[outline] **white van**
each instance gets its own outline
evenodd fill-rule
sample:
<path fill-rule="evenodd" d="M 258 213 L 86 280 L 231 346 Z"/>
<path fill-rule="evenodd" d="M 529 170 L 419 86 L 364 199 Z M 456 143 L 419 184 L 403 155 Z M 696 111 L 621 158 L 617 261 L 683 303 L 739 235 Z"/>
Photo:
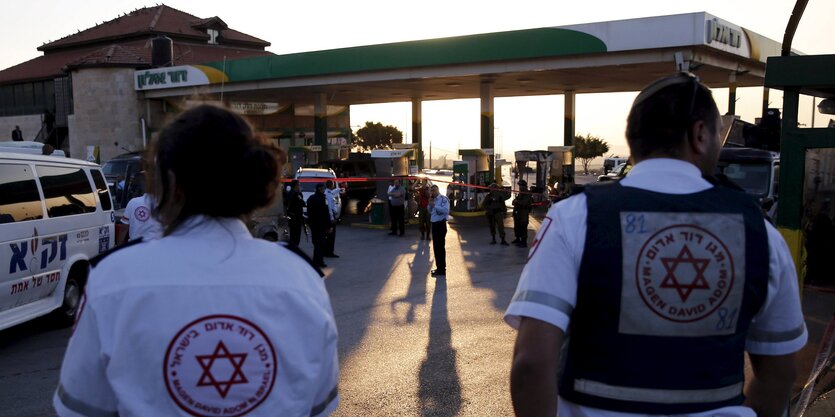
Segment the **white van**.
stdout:
<path fill-rule="evenodd" d="M 82 292 L 86 281 L 89 259 L 114 246 L 114 212 L 105 179 L 98 165 L 77 159 L 6 152 L 0 147 L 0 330 L 4 329 L 52 312 L 58 324 L 70 325 L 74 322 Z"/>
<path fill-rule="evenodd" d="M 299 168 L 295 175 L 295 179 L 300 180 L 300 187 L 305 203 L 309 197 L 314 194 L 316 185 L 320 183 L 323 184 L 328 180 L 334 180 L 336 188 L 335 199 L 336 211 L 341 218 L 342 206 L 341 198 L 343 191 L 340 187 L 336 174 L 332 169 L 310 168 Z M 304 211 L 306 215 L 306 206 Z"/>

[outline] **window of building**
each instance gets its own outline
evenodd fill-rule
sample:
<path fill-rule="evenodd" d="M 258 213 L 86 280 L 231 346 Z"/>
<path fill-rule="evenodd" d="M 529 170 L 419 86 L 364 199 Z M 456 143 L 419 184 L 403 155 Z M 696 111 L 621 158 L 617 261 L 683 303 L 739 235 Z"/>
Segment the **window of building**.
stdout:
<path fill-rule="evenodd" d="M 5 223 L 19 222 L 43 218 L 43 210 L 34 175 L 32 171 L 28 165 L 14 164 L 0 164 L 0 224 Z"/>
<path fill-rule="evenodd" d="M 215 29 L 207 29 L 207 32 L 210 38 L 209 39 L 208 43 L 211 44 L 218 44 L 217 39 L 219 36 L 219 31 Z"/>
<path fill-rule="evenodd" d="M 94 212 L 96 208 L 96 199 L 88 178 L 83 169 L 47 166 L 38 165 L 36 169 L 43 191 L 49 217 L 59 217 Z"/>

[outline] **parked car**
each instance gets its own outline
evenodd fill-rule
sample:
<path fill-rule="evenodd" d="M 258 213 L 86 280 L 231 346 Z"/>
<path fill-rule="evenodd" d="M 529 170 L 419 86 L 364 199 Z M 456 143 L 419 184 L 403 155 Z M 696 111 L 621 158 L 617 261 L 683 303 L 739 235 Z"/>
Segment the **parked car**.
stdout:
<path fill-rule="evenodd" d="M 115 204 L 117 209 L 124 207 L 130 199 L 131 196 L 124 192 L 130 186 L 129 182 L 134 178 L 134 175 L 142 171 L 142 152 L 130 152 L 119 155 L 103 164 L 102 169 Z"/>
<path fill-rule="evenodd" d="M 114 244 L 114 214 L 110 194 L 100 167 L 90 162 L 62 157 L 44 156 L 0 151 L 0 264 L 7 267 L 0 276 L 0 330 L 51 313 L 58 324 L 69 326 L 73 323 L 78 312 L 91 258 L 111 248 Z"/>

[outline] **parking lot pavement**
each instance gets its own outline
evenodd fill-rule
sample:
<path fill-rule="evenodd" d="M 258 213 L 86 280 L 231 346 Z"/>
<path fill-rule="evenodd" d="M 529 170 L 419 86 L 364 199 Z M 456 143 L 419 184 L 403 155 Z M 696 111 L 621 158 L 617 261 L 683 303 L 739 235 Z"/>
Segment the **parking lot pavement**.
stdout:
<path fill-rule="evenodd" d="M 451 219 L 446 241 L 447 255 L 447 275 L 444 280 L 430 277 L 430 270 L 434 268 L 431 241 L 420 241 L 417 226 L 408 226 L 405 237 L 387 236 L 388 230 L 374 230 L 342 226 L 337 232 L 336 251 L 341 257 L 337 259 L 327 259 L 326 278 L 340 333 L 340 390 L 342 401 L 336 416 L 449 416 L 512 415 L 508 384 L 510 361 L 515 333 L 502 320 L 502 314 L 510 300 L 527 256 L 527 249 L 488 244 L 490 236 L 484 218 Z M 312 254 L 312 246 L 303 240 L 301 247 Z"/>

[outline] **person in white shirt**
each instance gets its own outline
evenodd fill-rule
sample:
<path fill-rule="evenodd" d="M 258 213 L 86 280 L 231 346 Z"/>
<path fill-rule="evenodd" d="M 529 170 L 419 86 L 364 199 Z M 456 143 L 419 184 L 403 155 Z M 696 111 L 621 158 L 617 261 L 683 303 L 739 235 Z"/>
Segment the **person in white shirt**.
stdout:
<path fill-rule="evenodd" d="M 150 194 L 146 193 L 141 196 L 131 199 L 128 203 L 121 218 L 121 223 L 128 226 L 119 233 L 117 244 L 122 244 L 128 241 L 134 240 L 141 238 L 145 241 L 156 239 L 162 236 L 162 226 L 152 214 L 154 206 L 153 198 Z"/>
<path fill-rule="evenodd" d="M 627 139 L 636 165 L 622 181 L 586 187 L 582 193 L 557 203 L 548 213 L 532 245 L 515 294 L 505 314 L 505 321 L 518 330 L 510 378 L 512 400 L 517 416 L 618 417 L 673 415 L 680 417 L 778 417 L 784 413 L 796 372 L 793 355 L 806 344 L 807 334 L 799 301 L 797 276 L 787 245 L 750 196 L 712 179 L 722 143 L 719 112 L 709 90 L 690 74 L 682 73 L 653 82 L 636 97 L 627 121 Z M 750 358 L 753 378 L 745 382 L 744 353 Z"/>
<path fill-rule="evenodd" d="M 325 195 L 331 222 L 331 227 L 326 235 L 325 250 L 324 257 L 333 258 L 340 258 L 335 252 L 335 245 L 336 225 L 340 216 L 339 207 L 336 203 L 340 197 L 339 195 L 339 191 L 334 180 L 326 180 Z"/>
<path fill-rule="evenodd" d="M 242 219 L 257 208 L 268 205 L 278 191 L 282 151 L 255 134 L 249 124 L 237 114 L 222 108 L 203 105 L 184 112 L 162 131 L 153 151 L 155 164 L 150 173 L 159 205 L 156 211 L 165 231 L 161 239 L 124 245 L 101 258 L 91 260 L 92 266 L 80 315 L 66 351 L 53 404 L 58 416 L 327 416 L 338 406 L 337 329 L 321 273 L 293 249 L 252 237 Z"/>

